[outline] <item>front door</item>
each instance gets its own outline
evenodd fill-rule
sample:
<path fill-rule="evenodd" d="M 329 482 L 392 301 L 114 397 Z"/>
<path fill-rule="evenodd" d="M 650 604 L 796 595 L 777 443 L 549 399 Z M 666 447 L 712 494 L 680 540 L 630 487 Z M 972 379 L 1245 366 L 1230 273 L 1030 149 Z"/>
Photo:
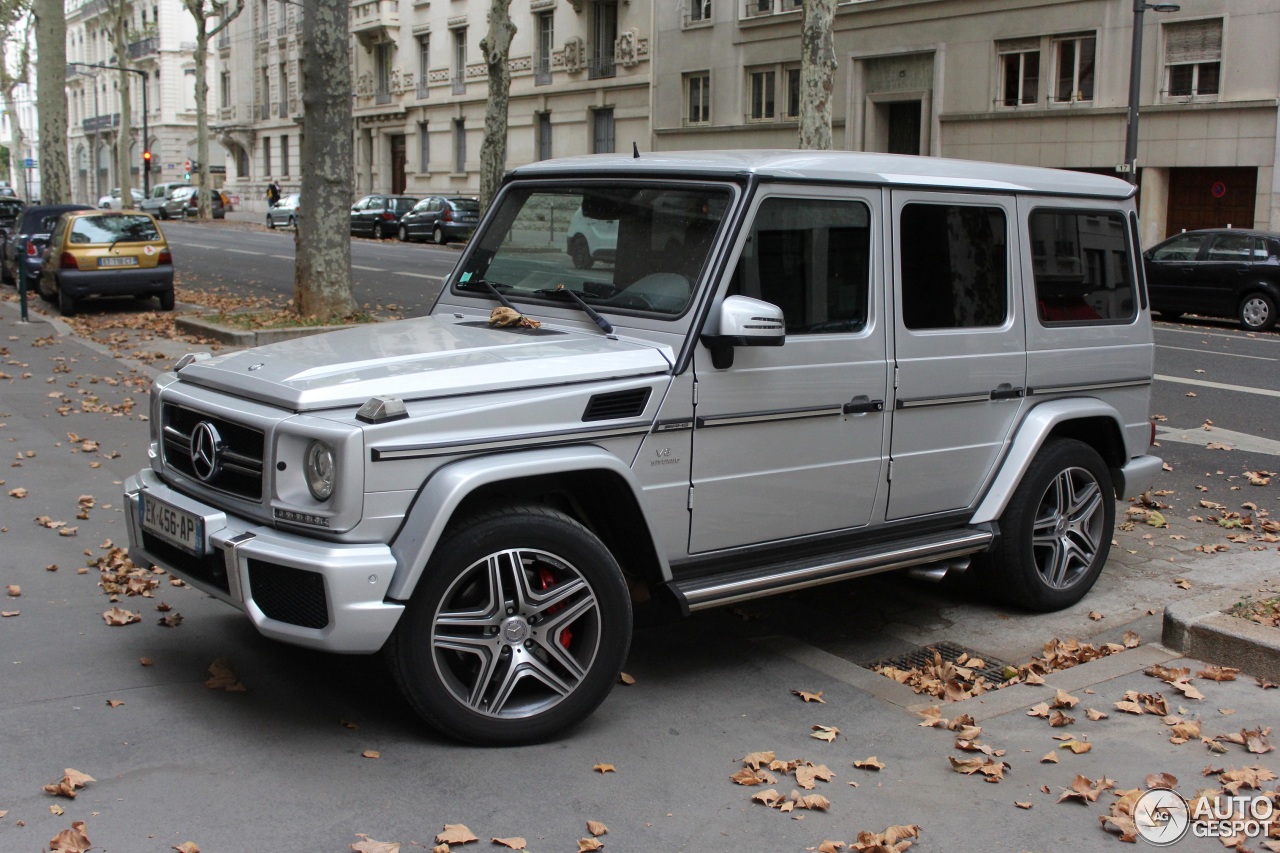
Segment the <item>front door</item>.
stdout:
<path fill-rule="evenodd" d="M 699 553 L 867 525 L 882 491 L 888 373 L 886 328 L 883 304 L 879 191 L 870 190 L 834 196 L 819 189 L 788 188 L 785 192 L 762 192 L 755 201 L 750 226 L 739 239 L 729 279 L 721 284 L 721 296 L 739 294 L 764 300 L 784 309 L 787 339 L 782 347 L 737 347 L 732 366 L 717 370 L 706 347 L 698 346 L 694 362 L 697 384 L 693 446 L 690 553 Z"/>
<path fill-rule="evenodd" d="M 396 195 L 404 193 L 407 186 L 406 172 L 407 156 L 406 136 L 402 134 L 390 135 L 391 184 L 392 182 L 391 194 Z"/>
<path fill-rule="evenodd" d="M 1026 372 L 1025 339 L 1020 292 L 1014 288 L 1012 271 L 1018 269 L 1014 198 L 908 191 L 892 192 L 892 239 L 896 246 L 893 280 L 896 307 L 893 333 L 897 372 L 891 444 L 891 463 L 887 518 L 892 520 L 964 509 L 972 504 L 1002 451 L 1003 444 L 1023 404 Z"/>

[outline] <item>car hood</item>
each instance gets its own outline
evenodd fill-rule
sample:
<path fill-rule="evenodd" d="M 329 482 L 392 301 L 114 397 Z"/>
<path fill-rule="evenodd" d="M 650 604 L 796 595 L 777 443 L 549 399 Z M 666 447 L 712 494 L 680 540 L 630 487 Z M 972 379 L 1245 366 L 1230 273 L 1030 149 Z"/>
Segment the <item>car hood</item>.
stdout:
<path fill-rule="evenodd" d="M 178 372 L 181 380 L 300 412 L 359 405 L 378 394 L 409 400 L 628 377 L 669 372 L 674 355 L 655 345 L 609 338 L 601 334 L 543 328 L 536 330 L 495 329 L 480 321 L 465 322 L 428 317 L 359 327 L 286 341 L 190 363 Z"/>

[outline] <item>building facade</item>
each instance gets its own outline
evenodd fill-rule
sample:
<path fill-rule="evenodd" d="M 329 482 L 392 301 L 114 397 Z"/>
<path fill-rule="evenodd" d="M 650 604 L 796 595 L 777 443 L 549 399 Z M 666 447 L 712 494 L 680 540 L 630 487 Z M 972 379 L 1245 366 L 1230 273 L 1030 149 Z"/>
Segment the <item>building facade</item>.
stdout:
<path fill-rule="evenodd" d="M 835 145 L 846 149 L 932 155 L 1113 173 L 1124 158 L 1134 12 L 1130 0 L 851 0 L 836 7 Z M 1184 0 L 1180 11 L 1144 14 L 1138 158 L 1144 243 L 1149 244 L 1185 228 L 1232 225 L 1280 230 L 1280 178 L 1276 171 L 1280 85 L 1280 7 L 1271 0 Z M 655 7 L 654 146 L 656 150 L 795 147 L 798 137 L 801 0 L 684 0 Z"/>
<path fill-rule="evenodd" d="M 128 67 L 142 73 L 130 73 L 131 118 L 129 139 L 130 187 L 143 188 L 142 154 L 148 147 L 152 152 L 151 183 L 183 179 L 187 163 L 196 157 L 195 63 L 193 59 L 195 23 L 180 0 L 135 0 L 129 7 Z M 116 156 L 120 124 L 119 71 L 90 67 L 94 65 L 119 65 L 111 39 L 112 14 L 105 0 L 68 0 L 66 6 L 67 52 L 68 141 L 73 200 L 92 204 L 121 183 Z M 149 139 L 143 140 L 144 88 Z"/>
<path fill-rule="evenodd" d="M 9 152 L 11 167 L 9 173 L 0 176 L 5 184 L 11 186 L 19 197 L 25 199 L 38 199 L 40 194 L 39 151 L 39 132 L 34 85 L 23 83 L 15 87 L 13 100 L 24 143 L 23 150 L 15 152 L 12 142 L 12 118 L 6 108 L 0 120 L 0 142 Z"/>
<path fill-rule="evenodd" d="M 487 1 L 432 3 L 428 0 L 352 0 L 351 39 L 355 157 L 354 197 L 370 192 L 474 195 L 479 189 L 479 159 L 489 78 L 480 47 L 487 29 Z M 650 137 L 651 0 L 513 0 L 510 11 L 517 30 L 510 52 L 511 82 L 507 162 L 512 166 L 554 156 L 626 150 L 632 142 L 648 148 Z M 301 104 L 298 69 L 301 7 L 281 0 L 255 0 L 231 26 L 217 60 L 217 77 L 226 95 L 216 116 L 221 140 L 227 150 L 227 189 L 240 194 L 243 205 L 265 207 L 265 186 L 275 179 L 287 193 L 300 185 Z"/>

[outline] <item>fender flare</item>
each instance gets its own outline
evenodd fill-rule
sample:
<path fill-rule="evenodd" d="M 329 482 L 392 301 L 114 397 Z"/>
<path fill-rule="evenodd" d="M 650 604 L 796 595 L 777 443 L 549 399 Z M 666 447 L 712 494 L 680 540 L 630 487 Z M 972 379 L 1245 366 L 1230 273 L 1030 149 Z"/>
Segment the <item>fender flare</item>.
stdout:
<path fill-rule="evenodd" d="M 388 590 L 389 599 L 405 601 L 411 597 L 432 553 L 438 544 L 455 512 L 465 499 L 479 488 L 498 482 L 577 471 L 602 470 L 618 476 L 630 487 L 638 506 L 644 507 L 643 492 L 630 469 L 617 457 L 596 446 L 581 445 L 472 457 L 444 466 L 433 473 L 419 491 L 391 548 L 398 568 Z M 670 568 L 658 542 L 652 543 L 663 579 L 671 578 Z M 646 531 L 652 540 L 652 531 L 646 523 Z"/>
<path fill-rule="evenodd" d="M 999 471 L 970 520 L 973 524 L 998 521 L 1036 454 L 1055 427 L 1066 421 L 1095 417 L 1105 417 L 1114 421 L 1122 437 L 1125 433 L 1123 419 L 1113 406 L 1093 398 L 1067 398 L 1045 402 L 1032 409 L 1017 427 L 1017 432 L 1000 466 Z"/>

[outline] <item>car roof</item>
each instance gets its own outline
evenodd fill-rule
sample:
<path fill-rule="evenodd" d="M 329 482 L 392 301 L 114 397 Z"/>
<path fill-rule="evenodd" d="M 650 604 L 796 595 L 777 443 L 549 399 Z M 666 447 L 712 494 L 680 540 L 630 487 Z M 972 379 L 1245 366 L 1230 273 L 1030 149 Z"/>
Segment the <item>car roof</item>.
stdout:
<path fill-rule="evenodd" d="M 1166 240 L 1187 236 L 1205 236 L 1221 234 L 1235 234 L 1260 237 L 1280 240 L 1280 233 L 1244 228 L 1210 228 L 1206 229 L 1196 229 L 1182 232 L 1178 234 L 1170 235 Z"/>
<path fill-rule="evenodd" d="M 617 154 L 589 155 L 533 163 L 513 169 L 510 176 L 526 178 L 577 178 L 658 177 L 730 179 L 752 177 L 783 181 L 889 185 L 907 188 L 941 188 L 972 191 L 1019 192 L 1126 199 L 1135 195 L 1136 188 L 1127 182 L 1109 176 L 1047 168 L 967 160 L 863 152 L 794 150 L 732 150 L 712 151 L 655 152 L 638 156 Z"/>
<path fill-rule="evenodd" d="M 93 211 L 98 210 L 88 205 L 68 204 L 61 205 L 39 205 L 26 208 L 23 215 L 23 222 L 24 226 L 29 222 L 52 215 L 60 215 L 64 213 L 78 211 Z"/>

